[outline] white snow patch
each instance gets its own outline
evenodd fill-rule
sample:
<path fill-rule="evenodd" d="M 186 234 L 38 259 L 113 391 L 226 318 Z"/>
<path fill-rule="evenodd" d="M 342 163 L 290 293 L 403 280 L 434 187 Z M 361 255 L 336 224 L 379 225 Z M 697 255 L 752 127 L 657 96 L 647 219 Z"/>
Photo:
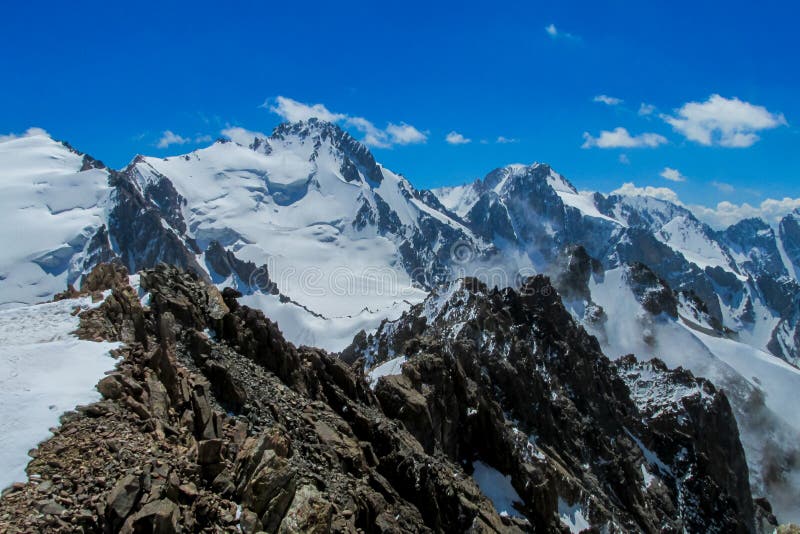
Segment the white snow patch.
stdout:
<path fill-rule="evenodd" d="M 556 190 L 556 192 L 564 204 L 577 209 L 586 216 L 602 219 L 612 222 L 621 226 L 627 226 L 617 220 L 603 214 L 596 207 L 593 197 L 594 193 L 590 192 L 576 192 L 568 190 Z"/>
<path fill-rule="evenodd" d="M 490 499 L 498 513 L 510 516 L 524 518 L 524 516 L 512 505 L 515 503 L 522 503 L 523 501 L 514 488 L 511 482 L 511 477 L 504 475 L 497 470 L 480 461 L 473 462 L 474 472 L 472 476 L 478 486 L 484 495 Z"/>
<path fill-rule="evenodd" d="M 643 489 L 647 490 L 654 481 L 656 477 L 651 474 L 646 467 L 645 464 L 641 464 L 640 468 L 642 473 L 644 482 Z"/>
<path fill-rule="evenodd" d="M 559 497 L 558 504 L 558 511 L 561 522 L 569 528 L 570 532 L 576 534 L 591 527 L 591 525 L 584 515 L 584 512 L 579 502 L 573 505 L 568 504 L 566 501 Z"/>
<path fill-rule="evenodd" d="M 367 381 L 370 385 L 371 389 L 375 388 L 380 377 L 399 375 L 402 373 L 402 366 L 407 360 L 406 356 L 400 356 L 389 360 L 377 366 L 370 371 L 367 376 Z"/>
<path fill-rule="evenodd" d="M 30 459 L 26 453 L 51 435 L 49 429 L 58 426 L 60 416 L 78 405 L 93 403 L 101 398 L 94 385 L 117 364 L 108 351 L 118 347 L 119 343 L 82 341 L 72 334 L 79 326 L 79 317 L 72 314 L 76 306 L 86 310 L 93 306 L 90 298 L 82 298 L 0 311 L 0 488 L 27 480 L 25 469 Z"/>

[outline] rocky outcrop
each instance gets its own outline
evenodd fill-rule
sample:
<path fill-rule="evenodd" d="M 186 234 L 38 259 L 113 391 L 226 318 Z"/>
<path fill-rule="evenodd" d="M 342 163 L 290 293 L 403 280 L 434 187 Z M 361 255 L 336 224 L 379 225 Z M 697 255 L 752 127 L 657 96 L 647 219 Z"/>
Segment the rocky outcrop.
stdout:
<path fill-rule="evenodd" d="M 247 262 L 240 259 L 230 250 L 226 250 L 219 241 L 213 240 L 205 251 L 205 258 L 209 273 L 215 283 L 230 281 L 241 291 L 259 291 L 272 294 L 278 294 L 278 287 L 270 278 L 268 269 L 266 265 L 258 266 L 252 262 Z"/>
<path fill-rule="evenodd" d="M 171 207 L 162 207 L 157 204 L 140 189 L 130 168 L 120 172 L 111 172 L 109 182 L 114 189 L 114 201 L 108 216 L 108 232 L 116 244 L 115 251 L 124 265 L 133 271 L 154 266 L 162 262 L 206 274 L 194 257 L 201 252 L 192 240 L 180 235 L 179 230 L 183 224 L 179 204 Z M 168 221 L 179 225 L 174 230 Z M 178 202 L 172 194 L 170 198 Z"/>
<path fill-rule="evenodd" d="M 601 354 L 598 343 L 573 321 L 547 277 L 530 278 L 519 291 L 490 289 L 472 278 L 442 289 L 395 322 L 384 323 L 378 331 L 347 350 L 350 357 L 361 357 L 370 369 L 401 354 L 407 359 L 398 374 L 379 377 L 372 385 L 385 413 L 402 421 L 429 454 L 441 453 L 465 465 L 487 465 L 508 476 L 521 500 L 519 510 L 537 530 L 550 531 L 579 515 L 595 528 L 622 531 L 754 532 L 755 510 L 749 488 L 747 470 L 735 420 L 724 394 L 682 370 L 670 371 L 658 363 L 638 364 L 633 358 L 614 365 Z M 634 370 L 643 365 L 661 374 L 649 383 L 663 388 L 664 399 L 673 400 L 683 390 L 697 392 L 695 396 L 687 394 L 666 413 L 663 406 L 642 401 L 644 386 L 635 388 Z M 657 277 L 644 271 L 634 275 L 650 293 L 662 294 Z M 675 296 L 670 292 L 652 300 L 669 313 Z"/>

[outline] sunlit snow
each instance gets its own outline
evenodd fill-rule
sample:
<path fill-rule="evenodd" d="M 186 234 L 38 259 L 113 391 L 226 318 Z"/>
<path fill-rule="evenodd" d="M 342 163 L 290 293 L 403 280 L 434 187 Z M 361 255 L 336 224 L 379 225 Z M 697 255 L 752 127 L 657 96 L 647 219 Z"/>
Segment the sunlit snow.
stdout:
<path fill-rule="evenodd" d="M 60 415 L 78 406 L 99 400 L 100 396 L 94 387 L 107 371 L 113 369 L 116 362 L 108 353 L 120 344 L 79 340 L 72 332 L 79 326 L 79 318 L 72 313 L 76 307 L 87 308 L 91 306 L 91 299 L 82 298 L 0 311 L 0 488 L 4 488 L 14 482 L 27 480 L 25 469 L 29 461 L 28 451 L 50 436 L 50 428 L 58 426 Z"/>

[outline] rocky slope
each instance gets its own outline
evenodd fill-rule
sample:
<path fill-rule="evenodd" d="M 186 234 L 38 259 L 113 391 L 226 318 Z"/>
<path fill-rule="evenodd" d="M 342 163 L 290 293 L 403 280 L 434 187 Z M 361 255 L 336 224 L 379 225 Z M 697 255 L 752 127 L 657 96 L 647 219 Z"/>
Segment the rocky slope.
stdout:
<path fill-rule="evenodd" d="M 755 510 L 750 494 L 744 453 L 738 439 L 723 441 L 720 436 L 739 436 L 736 422 L 725 395 L 685 370 L 668 371 L 658 360 L 640 364 L 632 356 L 613 364 L 601 354 L 598 342 L 576 324 L 545 277 L 531 278 L 520 290 L 490 290 L 474 279 L 458 282 L 434 295 L 396 321 L 384 323 L 375 335 L 362 337 L 342 355 L 346 359 L 362 358 L 375 381 L 373 386 L 383 408 L 398 417 L 432 450 L 441 448 L 468 465 L 482 461 L 510 477 L 524 505 L 520 508 L 536 523 L 555 514 L 566 524 L 580 523 L 614 531 L 677 531 L 704 532 L 753 531 Z M 387 373 L 387 362 L 402 360 Z"/>
<path fill-rule="evenodd" d="M 604 353 L 615 360 L 631 353 L 642 359 L 657 357 L 673 368 L 682 367 L 709 380 L 725 391 L 733 409 L 746 455 L 753 495 L 768 496 L 779 516 L 786 520 L 800 521 L 796 504 L 800 496 L 800 419 L 794 411 L 787 409 L 800 385 L 800 371 L 784 361 L 741 342 L 736 334 L 720 324 L 694 293 L 675 291 L 644 264 L 638 263 L 606 271 L 579 246 L 565 251 L 557 263 L 562 274 L 554 278 L 554 283 L 573 317 L 598 339 Z"/>
<path fill-rule="evenodd" d="M 28 483 L 15 485 L 0 499 L 0 528 L 7 532 L 198 532 L 202 531 L 287 532 L 468 532 L 561 531 L 590 524 L 616 531 L 752 531 L 770 518 L 765 505 L 752 503 L 735 423 L 724 394 L 686 372 L 669 371 L 657 362 L 639 363 L 631 358 L 614 365 L 599 353 L 597 342 L 575 324 L 544 277 L 529 280 L 522 293 L 490 291 L 471 279 L 437 302 L 440 314 L 466 313 L 459 329 L 407 315 L 391 335 L 388 322 L 369 350 L 353 348 L 350 356 L 365 354 L 374 364 L 403 338 L 409 359 L 399 375 L 381 377 L 372 389 L 361 372 L 363 359 L 351 366 L 317 349 L 291 345 L 262 313 L 239 305 L 235 289 L 221 292 L 200 278 L 163 265 L 141 274 L 142 297 L 129 284 L 124 268 L 102 264 L 84 280 L 83 293 L 112 288 L 102 305 L 81 314 L 80 336 L 123 341 L 118 368 L 97 385 L 104 399 L 66 415 L 55 436 L 33 452 Z M 479 474 L 508 473 L 516 504 L 498 513 L 497 480 Z M 656 372 L 661 395 L 642 395 Z M 716 429 L 701 435 L 688 430 L 696 425 Z"/>
<path fill-rule="evenodd" d="M 397 421 L 385 415 L 360 373 L 317 349 L 295 347 L 285 341 L 274 324 L 257 311 L 238 306 L 234 289 L 221 293 L 201 279 L 165 266 L 141 274 L 141 284 L 149 293 L 150 306 L 143 307 L 123 268 L 100 266 L 85 281 L 83 291 L 91 292 L 110 286 L 113 292 L 100 307 L 81 315 L 81 336 L 124 340 L 119 367 L 97 385 L 105 400 L 66 415 L 56 435 L 38 448 L 28 469 L 32 481 L 16 485 L 0 500 L 0 528 L 5 532 L 51 531 L 56 532 L 176 532 L 225 531 L 336 532 L 521 531 L 530 527 L 526 520 L 501 517 L 457 463 L 442 454 L 429 452 Z"/>

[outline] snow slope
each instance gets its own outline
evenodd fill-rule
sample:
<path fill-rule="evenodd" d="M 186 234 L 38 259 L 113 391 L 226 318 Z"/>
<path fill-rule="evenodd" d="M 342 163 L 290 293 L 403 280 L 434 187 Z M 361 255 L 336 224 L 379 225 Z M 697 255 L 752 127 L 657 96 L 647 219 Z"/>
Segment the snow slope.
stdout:
<path fill-rule="evenodd" d="M 0 142 L 0 212 L 2 216 L 2 252 L 0 256 L 0 309 L 43 301 L 60 291 L 80 273 L 81 265 L 76 263 L 89 239 L 105 221 L 105 207 L 109 197 L 108 174 L 106 170 L 93 168 L 81 171 L 84 160 L 82 156 L 44 134 Z"/>
<path fill-rule="evenodd" d="M 76 307 L 86 309 L 92 306 L 90 298 L 81 298 L 0 311 L 0 488 L 4 488 L 15 482 L 27 480 L 25 469 L 29 460 L 28 451 L 50 436 L 50 428 L 58 426 L 60 416 L 78 405 L 87 404 L 101 399 L 94 386 L 116 363 L 108 351 L 118 347 L 117 343 L 81 341 L 71 333 L 79 326 L 79 318 L 72 313 Z"/>
<path fill-rule="evenodd" d="M 217 240 L 243 260 L 268 266 L 270 276 L 282 293 L 318 314 L 328 317 L 355 316 L 367 310 L 392 308 L 405 299 L 421 300 L 425 294 L 417 289 L 402 264 L 397 241 L 419 227 L 421 217 L 425 215 L 464 233 L 469 230 L 414 198 L 413 189 L 405 179 L 385 169 L 381 169 L 382 181 L 378 184 L 360 174 L 358 179 L 346 178 L 342 170 L 349 160 L 335 144 L 305 132 L 260 141 L 269 145 L 269 150 L 261 151 L 231 142 L 219 143 L 186 155 L 167 158 L 138 158 L 133 167 L 143 188 L 166 177 L 186 201 L 183 210 L 189 234 L 204 250 L 212 240 Z M 377 213 L 380 203 L 385 203 L 404 225 L 399 234 L 383 231 L 370 224 L 358 229 L 354 221 L 364 206 Z"/>
<path fill-rule="evenodd" d="M 395 320 L 411 306 L 405 301 L 395 302 L 387 307 L 374 310 L 364 310 L 348 316 L 324 317 L 313 313 L 293 302 L 281 302 L 279 296 L 261 293 L 251 293 L 240 298 L 238 302 L 264 312 L 266 316 L 277 323 L 286 339 L 297 345 L 305 345 L 317 347 L 333 352 L 339 352 L 352 343 L 354 335 L 363 329 L 368 332 L 376 330 L 384 319 Z"/>

